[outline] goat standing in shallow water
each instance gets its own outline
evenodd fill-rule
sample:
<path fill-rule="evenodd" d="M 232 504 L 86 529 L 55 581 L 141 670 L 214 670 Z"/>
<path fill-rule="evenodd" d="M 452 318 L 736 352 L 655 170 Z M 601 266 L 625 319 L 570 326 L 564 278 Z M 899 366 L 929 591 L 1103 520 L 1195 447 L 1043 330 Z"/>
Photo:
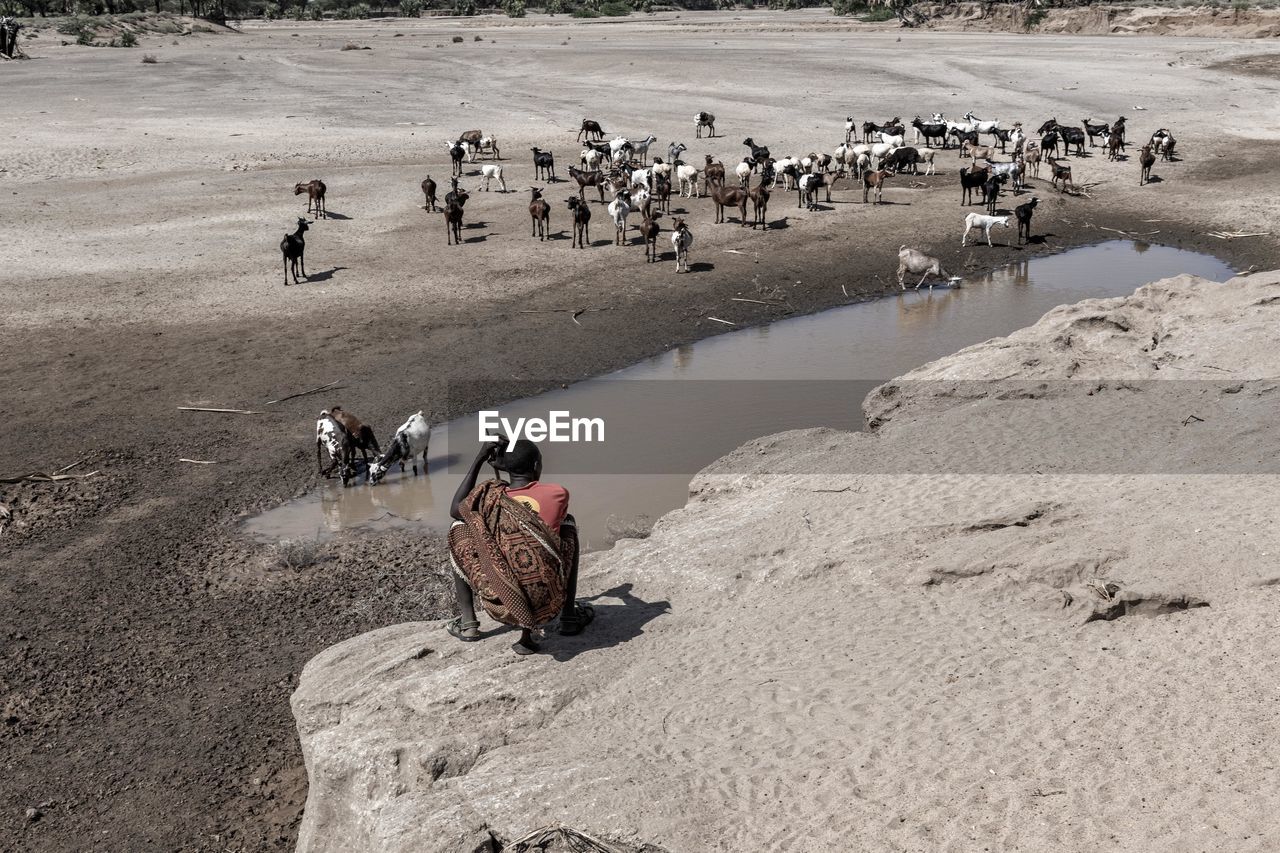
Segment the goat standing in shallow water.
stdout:
<path fill-rule="evenodd" d="M 423 412 L 419 411 L 410 417 L 397 431 L 389 444 L 386 452 L 368 466 L 368 481 L 371 486 L 377 484 L 384 476 L 391 465 L 398 462 L 403 474 L 406 460 L 410 461 L 414 476 L 418 476 L 418 456 L 422 461 L 422 473 L 427 475 L 427 457 L 431 427 L 425 418 Z"/>
<path fill-rule="evenodd" d="M 308 203 L 307 214 L 314 212 L 318 218 L 327 218 L 327 213 L 325 207 L 325 200 L 326 186 L 323 181 L 317 179 L 309 182 L 300 182 L 295 185 L 295 196 L 304 193 L 308 193 Z"/>
<path fill-rule="evenodd" d="M 688 257 L 688 252 L 693 243 L 693 237 L 683 218 L 673 219 L 673 231 L 671 237 L 672 244 L 676 254 L 677 272 L 689 272 Z"/>
<path fill-rule="evenodd" d="M 529 206 L 529 210 L 533 224 L 533 230 L 530 236 L 538 236 L 540 240 L 546 240 L 549 226 L 549 216 L 550 206 L 542 197 L 541 190 L 531 187 L 531 202 Z"/>
<path fill-rule="evenodd" d="M 335 406 L 330 409 L 321 412 L 321 421 L 327 418 L 337 423 L 345 437 L 342 459 L 342 479 L 344 486 L 355 471 L 355 451 L 360 450 L 363 462 L 368 467 L 370 449 L 376 455 L 381 455 L 381 450 L 372 429 L 355 416 L 346 412 L 339 406 Z"/>
<path fill-rule="evenodd" d="M 284 284 L 288 287 L 290 271 L 292 269 L 293 283 L 299 283 L 298 274 L 301 267 L 302 278 L 307 278 L 304 260 L 305 242 L 303 235 L 309 228 L 309 222 L 304 218 L 299 218 L 296 231 L 292 234 L 286 234 L 280 245 L 284 262 Z"/>
<path fill-rule="evenodd" d="M 897 273 L 897 279 L 901 290 L 905 290 L 904 278 L 906 273 L 921 274 L 921 278 L 915 287 L 916 291 L 930 275 L 941 278 L 951 278 L 938 259 L 903 245 L 899 251 L 899 263 Z M 930 290 L 934 287 L 931 282 Z"/>

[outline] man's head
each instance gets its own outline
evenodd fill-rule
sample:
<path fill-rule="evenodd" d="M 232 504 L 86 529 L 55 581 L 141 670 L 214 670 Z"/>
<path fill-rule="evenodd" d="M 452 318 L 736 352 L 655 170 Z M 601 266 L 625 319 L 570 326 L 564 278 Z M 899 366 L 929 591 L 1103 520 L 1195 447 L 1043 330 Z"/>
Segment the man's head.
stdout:
<path fill-rule="evenodd" d="M 539 478 L 542 468 L 542 456 L 537 444 L 527 439 L 518 439 L 510 450 L 505 442 L 501 443 L 493 462 L 493 466 L 512 475 L 535 480 Z"/>

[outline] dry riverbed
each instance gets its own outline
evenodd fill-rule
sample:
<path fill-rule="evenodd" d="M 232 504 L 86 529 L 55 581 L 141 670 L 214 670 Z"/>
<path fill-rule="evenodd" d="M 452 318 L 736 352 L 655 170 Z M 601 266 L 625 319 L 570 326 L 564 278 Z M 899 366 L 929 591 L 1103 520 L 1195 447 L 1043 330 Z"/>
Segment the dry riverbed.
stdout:
<path fill-rule="evenodd" d="M 0 237 L 7 269 L 0 287 L 0 380 L 9 393 L 0 475 L 76 463 L 90 479 L 0 487 L 13 518 L 0 535 L 0 687 L 3 693 L 0 847 L 19 849 L 285 849 L 293 843 L 306 785 L 287 699 L 306 660 L 333 643 L 384 624 L 438 616 L 447 602 L 437 540 L 403 535 L 341 538 L 312 553 L 282 555 L 239 536 L 239 519 L 315 483 L 310 437 L 315 411 L 339 401 L 387 431 L 419 407 L 438 420 L 502 400 L 479 380 L 520 352 L 514 378 L 551 387 L 723 330 L 708 314 L 745 325 L 774 319 L 777 310 L 729 298 L 783 292 L 797 311 L 812 311 L 881 293 L 890 286 L 899 244 L 930 250 L 964 271 L 1127 233 L 1217 254 L 1240 269 L 1280 265 L 1274 236 L 1221 241 L 1207 231 L 1268 232 L 1280 214 L 1270 150 L 1279 133 L 1273 76 L 1236 77 L 1233 62 L 1258 75 L 1276 46 L 1235 40 L 907 32 L 821 17 L 764 13 L 674 14 L 626 21 L 438 20 L 258 25 L 241 32 L 145 38 L 140 51 L 60 46 L 51 31 L 23 45 L 34 59 L 5 65 L 7 130 L 0 138 Z M 768 234 L 713 224 L 709 200 L 682 200 L 696 235 L 693 275 L 675 275 L 673 261 L 647 267 L 640 247 L 613 248 L 599 205 L 591 248 L 572 252 L 566 233 L 543 244 L 529 239 L 525 188 L 533 184 L 529 147 L 552 149 L 562 176 L 578 154 L 573 132 L 584 115 L 614 132 L 685 141 L 691 160 L 739 161 L 748 135 L 782 155 L 832 149 L 843 138 L 843 120 L 971 110 L 1003 121 L 1127 117 L 1133 140 L 1165 125 L 1178 135 L 1180 162 L 1156 164 L 1162 182 L 1139 189 L 1136 162 L 1109 164 L 1098 154 L 1072 162 L 1091 198 L 1061 197 L 1038 180 L 1040 244 L 961 249 L 955 152 L 938 153 L 938 177 L 893 179 L 882 207 L 860 204 L 861 194 L 838 184 L 829 210 L 798 211 L 793 194 L 775 194 Z M 471 127 L 499 136 L 510 194 L 474 192 L 463 246 L 446 248 L 442 217 L 422 211 L 418 182 L 429 173 L 447 189 L 446 140 Z M 309 283 L 283 287 L 277 243 L 305 204 L 291 186 L 317 176 L 328 182 L 331 215 L 308 233 Z M 694 141 L 691 116 L 711 110 L 722 138 Z M 336 380 L 342 389 L 265 408 L 263 402 Z M 183 414 L 180 404 L 264 410 L 256 416 Z M 567 183 L 552 183 L 553 231 L 564 230 Z"/>

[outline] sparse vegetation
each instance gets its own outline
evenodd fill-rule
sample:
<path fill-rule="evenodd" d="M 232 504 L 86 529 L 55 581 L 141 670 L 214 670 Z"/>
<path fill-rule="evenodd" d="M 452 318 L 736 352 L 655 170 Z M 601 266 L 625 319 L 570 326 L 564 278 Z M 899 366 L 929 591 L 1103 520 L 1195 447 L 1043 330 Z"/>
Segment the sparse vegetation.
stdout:
<path fill-rule="evenodd" d="M 423 8 L 423 4 L 422 0 L 400 0 L 399 8 L 402 16 L 415 18 L 420 17 Z"/>
<path fill-rule="evenodd" d="M 267 569 L 273 571 L 292 571 L 296 572 L 311 568 L 323 560 L 321 544 L 316 539 L 291 539 L 282 541 L 271 549 L 266 560 Z"/>
<path fill-rule="evenodd" d="M 455 36 L 451 38 L 453 43 L 462 43 L 465 39 L 461 36 Z"/>
<path fill-rule="evenodd" d="M 526 16 L 526 5 L 525 0 L 506 0 L 503 4 L 503 8 L 506 15 L 511 18 L 522 18 Z"/>
<path fill-rule="evenodd" d="M 141 60 L 142 64 L 157 64 L 158 60 L 155 54 L 144 54 Z"/>

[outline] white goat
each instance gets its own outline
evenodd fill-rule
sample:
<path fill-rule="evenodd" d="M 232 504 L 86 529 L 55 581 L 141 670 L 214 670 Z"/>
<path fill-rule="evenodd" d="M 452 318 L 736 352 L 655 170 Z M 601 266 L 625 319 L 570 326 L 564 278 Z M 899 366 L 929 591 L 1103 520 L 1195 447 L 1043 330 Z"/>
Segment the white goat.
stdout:
<path fill-rule="evenodd" d="M 968 131 L 975 131 L 981 134 L 992 134 L 995 130 L 999 129 L 999 120 L 980 120 L 970 111 L 963 116 L 969 123 L 967 127 Z"/>
<path fill-rule="evenodd" d="M 892 134 L 883 132 L 879 132 L 879 136 L 883 144 L 888 144 L 891 148 L 902 147 L 905 143 L 904 135 L 899 134 Z"/>
<path fill-rule="evenodd" d="M 921 163 L 927 164 L 924 173 L 926 176 L 935 174 L 935 149 L 929 148 L 917 149 Z"/>
<path fill-rule="evenodd" d="M 483 155 L 487 154 L 495 159 L 501 159 L 499 146 L 496 137 L 492 136 L 485 136 L 480 139 L 475 151 Z"/>
<path fill-rule="evenodd" d="M 486 164 L 481 166 L 482 178 L 481 184 L 484 191 L 490 191 L 490 180 L 496 180 L 499 184 L 501 192 L 505 193 L 507 190 L 503 176 L 503 166 L 495 164 Z"/>
<path fill-rule="evenodd" d="M 330 476 L 336 467 L 340 469 L 339 474 L 345 483 L 347 476 L 344 459 L 348 436 L 341 426 L 329 414 L 326 409 L 316 423 L 316 441 L 317 463 L 320 474 L 326 477 Z M 329 464 L 326 469 L 321 454 L 322 446 L 328 452 Z"/>
<path fill-rule="evenodd" d="M 1011 181 L 1012 186 L 1015 190 L 1023 188 L 1022 177 L 1023 168 L 1021 163 L 1017 161 L 1006 163 L 996 163 L 987 158 L 986 163 L 992 176 L 1003 176 Z"/>
<path fill-rule="evenodd" d="M 856 130 L 856 124 L 853 116 L 848 116 L 845 121 L 845 128 L 846 132 L 845 141 L 846 144 L 850 143 Z"/>
<path fill-rule="evenodd" d="M 900 289 L 905 290 L 904 277 L 906 273 L 920 274 L 921 278 L 915 287 L 917 290 L 930 275 L 940 278 L 951 278 L 938 259 L 903 245 L 898 252 L 899 262 L 897 276 Z M 934 287 L 931 282 L 930 290 Z"/>
<path fill-rule="evenodd" d="M 620 136 L 611 140 L 609 144 L 611 159 L 617 159 L 620 153 L 626 149 L 630 149 L 634 151 L 634 145 L 626 137 Z"/>
<path fill-rule="evenodd" d="M 615 245 L 621 245 L 625 242 L 628 225 L 628 218 L 632 210 L 632 206 L 630 193 L 625 189 L 618 192 L 613 201 L 608 204 L 607 209 L 615 225 L 616 232 L 615 237 Z"/>
<path fill-rule="evenodd" d="M 602 156 L 600 152 L 594 149 L 589 148 L 581 151 L 580 156 L 580 161 L 585 171 L 593 171 L 599 169 Z"/>
<path fill-rule="evenodd" d="M 676 167 L 676 173 L 678 180 L 680 197 L 694 197 L 695 193 L 700 199 L 701 195 L 698 184 L 699 170 L 687 164 L 679 163 Z"/>
<path fill-rule="evenodd" d="M 648 161 L 648 151 L 652 143 L 656 141 L 656 136 L 649 134 L 643 140 L 633 141 L 630 143 L 633 151 L 633 155 L 639 158 L 643 164 Z"/>
<path fill-rule="evenodd" d="M 972 229 L 981 228 L 990 248 L 992 246 L 990 234 L 993 227 L 999 227 L 1008 228 L 1009 216 L 994 216 L 976 213 L 970 213 L 965 216 L 965 230 L 962 239 L 962 247 L 967 246 L 967 237 Z"/>
<path fill-rule="evenodd" d="M 880 168 L 883 157 L 896 147 L 885 142 L 882 142 L 871 145 L 869 154 L 871 166 L 876 169 Z"/>
<path fill-rule="evenodd" d="M 657 176 L 661 176 L 665 178 L 669 181 L 671 176 L 672 166 L 671 162 L 657 162 L 648 168 L 656 181 Z M 659 160 L 661 158 L 654 158 Z"/>
<path fill-rule="evenodd" d="M 746 185 L 753 171 L 752 164 L 745 160 L 735 167 L 735 173 L 741 184 Z"/>
<path fill-rule="evenodd" d="M 794 189 L 791 184 L 792 178 L 792 172 L 798 173 L 800 169 L 800 160 L 794 157 L 785 157 L 775 161 L 774 166 L 775 171 L 774 186 L 775 188 L 780 181 L 786 190 Z"/>
<path fill-rule="evenodd" d="M 647 190 L 652 185 L 651 180 L 651 169 L 646 168 L 644 169 L 636 169 L 631 173 L 629 181 L 629 186 L 634 187 L 642 187 Z"/>
<path fill-rule="evenodd" d="M 676 254 L 677 272 L 689 272 L 688 259 L 688 253 L 693 243 L 693 237 L 683 218 L 673 220 L 673 230 L 670 239 Z"/>
<path fill-rule="evenodd" d="M 368 480 L 371 485 L 376 485 L 385 475 L 391 465 L 398 462 L 402 473 L 407 459 L 412 466 L 414 476 L 418 476 L 418 456 L 422 458 L 422 473 L 427 474 L 427 456 L 431 426 L 426 420 L 423 412 L 419 411 L 410 417 L 396 432 L 382 457 L 371 463 L 368 469 Z"/>

